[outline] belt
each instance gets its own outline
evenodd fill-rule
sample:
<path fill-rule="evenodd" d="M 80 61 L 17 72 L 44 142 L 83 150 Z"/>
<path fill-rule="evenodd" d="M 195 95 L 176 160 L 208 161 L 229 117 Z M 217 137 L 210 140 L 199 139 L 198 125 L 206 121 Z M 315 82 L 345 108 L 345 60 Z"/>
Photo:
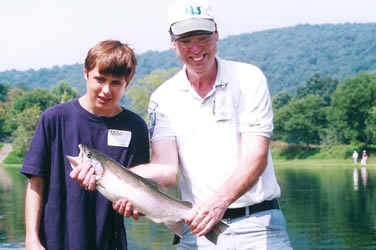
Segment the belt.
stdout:
<path fill-rule="evenodd" d="M 272 199 L 274 200 L 266 200 L 260 203 L 256 204 L 246 207 L 236 208 L 234 209 L 228 208 L 224 214 L 223 219 L 232 219 L 245 216 L 256 213 L 268 210 L 275 209 L 280 209 L 277 199 Z"/>

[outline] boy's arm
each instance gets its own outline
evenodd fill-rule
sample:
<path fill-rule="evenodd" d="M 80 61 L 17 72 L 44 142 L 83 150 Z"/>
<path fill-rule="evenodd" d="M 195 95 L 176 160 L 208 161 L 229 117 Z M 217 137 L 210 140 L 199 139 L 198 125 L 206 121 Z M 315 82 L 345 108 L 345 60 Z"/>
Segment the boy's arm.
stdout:
<path fill-rule="evenodd" d="M 31 176 L 26 188 L 25 209 L 25 222 L 26 232 L 25 243 L 26 249 L 44 249 L 40 242 L 39 235 L 40 220 L 41 218 L 42 210 L 43 194 L 44 182 L 42 178 L 38 176 Z"/>

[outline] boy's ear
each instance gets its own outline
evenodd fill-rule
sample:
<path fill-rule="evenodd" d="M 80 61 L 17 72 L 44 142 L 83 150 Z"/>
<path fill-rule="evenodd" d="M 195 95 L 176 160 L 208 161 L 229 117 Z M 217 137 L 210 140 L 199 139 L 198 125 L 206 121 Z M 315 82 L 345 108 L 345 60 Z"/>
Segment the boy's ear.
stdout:
<path fill-rule="evenodd" d="M 88 73 L 86 68 L 84 68 L 84 76 L 85 80 L 88 80 Z"/>

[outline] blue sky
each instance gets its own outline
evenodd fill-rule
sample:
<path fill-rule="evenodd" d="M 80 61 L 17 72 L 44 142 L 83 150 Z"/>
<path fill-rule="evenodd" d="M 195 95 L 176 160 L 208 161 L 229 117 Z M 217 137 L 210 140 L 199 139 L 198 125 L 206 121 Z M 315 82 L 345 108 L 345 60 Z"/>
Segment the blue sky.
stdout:
<path fill-rule="evenodd" d="M 47 68 L 69 64 L 82 63 L 88 50 L 99 41 L 107 39 L 117 39 L 127 43 L 139 54 L 151 50 L 165 50 L 170 48 L 167 23 L 167 10 L 173 0 L 54 0 L 0 0 L 0 71 L 14 69 L 21 70 Z M 221 39 L 231 35 L 292 26 L 299 24 L 354 23 L 376 22 L 376 0 L 265 0 L 261 1 L 247 0 L 211 0 Z"/>

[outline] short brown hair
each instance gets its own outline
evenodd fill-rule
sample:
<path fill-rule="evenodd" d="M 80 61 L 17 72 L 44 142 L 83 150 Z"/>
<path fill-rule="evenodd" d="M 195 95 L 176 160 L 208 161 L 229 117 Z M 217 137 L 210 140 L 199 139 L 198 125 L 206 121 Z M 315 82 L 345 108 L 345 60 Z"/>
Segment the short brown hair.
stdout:
<path fill-rule="evenodd" d="M 128 45 L 116 40 L 106 40 L 97 44 L 89 50 L 84 65 L 86 72 L 89 72 L 98 66 L 98 72 L 102 74 L 108 75 L 119 76 L 125 76 L 126 82 L 129 83 L 132 79 L 135 73 L 137 62 L 136 56 L 134 52 Z"/>

